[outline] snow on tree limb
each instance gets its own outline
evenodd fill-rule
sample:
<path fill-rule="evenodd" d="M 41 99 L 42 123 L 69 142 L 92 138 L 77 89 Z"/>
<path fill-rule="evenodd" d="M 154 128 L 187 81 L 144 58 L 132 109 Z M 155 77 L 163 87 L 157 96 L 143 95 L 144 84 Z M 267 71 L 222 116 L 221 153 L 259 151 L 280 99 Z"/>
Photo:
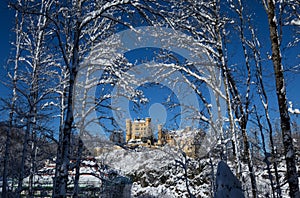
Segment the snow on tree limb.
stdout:
<path fill-rule="evenodd" d="M 288 103 L 289 103 L 288 111 L 293 114 L 300 114 L 300 109 L 296 108 L 293 108 L 293 104 L 290 100 Z"/>

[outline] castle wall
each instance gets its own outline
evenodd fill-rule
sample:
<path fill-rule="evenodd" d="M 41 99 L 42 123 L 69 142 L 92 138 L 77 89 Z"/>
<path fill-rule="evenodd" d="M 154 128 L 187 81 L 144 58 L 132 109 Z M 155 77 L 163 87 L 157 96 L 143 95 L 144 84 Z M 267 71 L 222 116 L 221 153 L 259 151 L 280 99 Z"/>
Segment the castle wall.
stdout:
<path fill-rule="evenodd" d="M 131 126 L 132 124 L 130 119 L 126 119 L 126 142 L 128 142 L 132 137 L 132 127 Z"/>
<path fill-rule="evenodd" d="M 151 118 L 147 118 L 144 120 L 136 120 L 132 121 L 129 119 L 126 120 L 126 142 L 127 142 L 132 139 L 133 140 L 140 139 L 143 137 L 147 137 L 152 136 L 151 123 Z"/>
<path fill-rule="evenodd" d="M 142 138 L 145 137 L 153 137 L 153 135 L 151 127 L 151 118 L 147 118 L 144 120 L 136 120 L 132 121 L 129 119 L 126 120 L 126 140 L 127 144 L 130 140 L 138 140 L 138 141 L 137 145 L 148 146 L 154 145 L 158 146 L 162 146 L 166 144 L 167 144 L 173 147 L 177 147 L 182 149 L 188 156 L 193 157 L 195 156 L 196 148 L 195 150 L 194 139 L 194 135 L 185 137 L 184 133 L 189 133 L 192 131 L 191 127 L 188 127 L 180 132 L 182 134 L 177 134 L 178 132 L 164 133 L 162 128 L 162 124 L 158 125 L 158 139 L 156 143 L 153 142 L 153 139 L 146 142 L 142 142 Z"/>
<path fill-rule="evenodd" d="M 164 144 L 163 139 L 162 129 L 162 125 L 160 123 L 158 126 L 158 140 L 157 144 L 160 145 Z"/>

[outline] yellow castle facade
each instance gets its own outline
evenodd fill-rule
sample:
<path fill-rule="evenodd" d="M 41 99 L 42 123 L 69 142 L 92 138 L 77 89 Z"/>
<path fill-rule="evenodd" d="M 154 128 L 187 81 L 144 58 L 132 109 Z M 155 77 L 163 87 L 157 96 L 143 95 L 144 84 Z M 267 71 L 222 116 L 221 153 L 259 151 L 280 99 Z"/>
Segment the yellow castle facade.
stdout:
<path fill-rule="evenodd" d="M 193 134 L 193 132 L 190 127 L 180 131 L 176 131 L 170 132 L 164 131 L 162 126 L 160 123 L 157 127 L 157 141 L 154 142 L 153 126 L 151 124 L 151 118 L 146 118 L 145 120 L 141 119 L 134 120 L 132 121 L 129 119 L 126 120 L 126 141 L 127 145 L 135 146 L 138 145 L 152 147 L 163 146 L 167 144 L 173 147 L 179 148 L 183 150 L 187 155 L 193 157 L 196 152 L 194 141 L 195 140 L 193 135 L 187 135 L 188 133 Z"/>
<path fill-rule="evenodd" d="M 126 120 L 126 142 L 128 142 L 131 140 L 140 140 L 143 138 L 147 138 L 153 136 L 153 134 L 151 126 L 151 118 L 147 118 L 144 120 L 140 120 L 140 119 L 132 121 L 129 119 Z"/>
<path fill-rule="evenodd" d="M 160 146 L 166 143 L 165 138 L 165 134 L 164 134 L 162 129 L 162 125 L 160 123 L 157 127 L 158 131 L 158 137 L 157 142 L 154 143 L 154 138 L 152 126 L 151 122 L 151 118 L 146 118 L 145 120 L 141 119 L 136 120 L 132 121 L 129 119 L 126 120 L 126 143 L 132 142 L 136 142 L 140 141 L 146 143 L 146 141 L 152 145 L 156 145 Z M 166 139 L 169 140 L 170 138 Z"/>

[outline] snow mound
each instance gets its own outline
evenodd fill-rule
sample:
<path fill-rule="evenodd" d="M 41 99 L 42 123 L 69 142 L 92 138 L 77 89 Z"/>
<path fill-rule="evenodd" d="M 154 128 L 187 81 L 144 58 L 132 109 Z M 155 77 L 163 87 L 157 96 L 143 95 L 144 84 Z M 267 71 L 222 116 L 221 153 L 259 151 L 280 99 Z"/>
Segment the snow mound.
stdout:
<path fill-rule="evenodd" d="M 240 198 L 244 198 L 244 196 L 241 185 L 240 181 L 235 177 L 230 169 L 226 163 L 222 161 L 220 161 L 218 165 L 218 167 L 216 177 L 216 193 L 215 198 L 225 198 L 229 197 Z"/>
<path fill-rule="evenodd" d="M 176 165 L 175 160 L 182 160 L 180 155 L 176 155 L 169 150 L 171 148 L 151 148 L 139 147 L 134 150 L 116 149 L 108 152 L 97 157 L 97 159 L 117 171 L 119 174 L 130 178 L 133 183 L 131 190 L 131 197 L 148 197 L 171 198 L 179 197 L 182 198 L 187 198 L 189 197 L 184 177 L 184 172 L 182 168 Z M 191 158 L 189 163 L 188 180 L 190 191 L 197 197 L 209 197 L 210 192 L 209 181 L 207 177 L 208 172 L 204 163 L 200 163 Z"/>

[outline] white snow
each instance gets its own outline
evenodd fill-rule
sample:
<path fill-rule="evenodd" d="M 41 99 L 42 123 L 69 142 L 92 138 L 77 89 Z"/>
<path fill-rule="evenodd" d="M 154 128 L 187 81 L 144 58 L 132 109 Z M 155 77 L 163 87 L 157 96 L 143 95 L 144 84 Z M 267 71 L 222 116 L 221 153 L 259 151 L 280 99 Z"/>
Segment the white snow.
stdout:
<path fill-rule="evenodd" d="M 290 100 L 288 103 L 289 103 L 288 111 L 293 114 L 300 114 L 300 109 L 296 108 L 293 108 L 293 104 Z"/>
<path fill-rule="evenodd" d="M 240 198 L 244 198 L 244 195 L 239 180 L 235 177 L 226 163 L 222 161 L 220 161 L 218 165 L 218 168 L 216 178 L 216 194 L 215 198 L 222 198 L 229 197 Z"/>
<path fill-rule="evenodd" d="M 295 25 L 300 26 L 300 19 L 294 19 L 291 21 L 291 25 Z"/>
<path fill-rule="evenodd" d="M 139 147 L 133 150 L 116 149 L 97 157 L 98 160 L 103 162 L 119 172 L 119 174 L 126 175 L 138 179 L 138 181 L 133 181 L 131 192 L 132 197 L 148 196 L 167 198 L 180 197 L 189 197 L 185 183 L 183 169 L 180 167 L 175 165 L 175 159 L 182 160 L 179 155 L 171 151 L 170 147 L 162 148 L 151 148 Z M 190 185 L 190 189 L 193 194 L 206 196 L 209 192 L 209 188 L 208 184 L 204 182 L 202 177 L 206 177 L 201 174 L 196 174 L 189 182 L 202 183 L 201 185 L 198 184 Z M 203 172 L 204 175 L 208 174 Z"/>
<path fill-rule="evenodd" d="M 87 186 L 91 185 L 96 187 L 100 187 L 102 183 L 101 179 L 98 178 L 100 173 L 97 169 L 97 165 L 95 161 L 89 160 L 83 160 L 80 169 L 80 174 L 79 186 Z M 47 163 L 46 163 L 45 167 L 37 171 L 38 172 L 33 176 L 34 186 L 44 186 L 44 187 L 48 186 L 52 186 L 54 173 L 55 173 L 55 164 Z M 73 171 L 69 171 L 69 181 L 74 181 L 75 175 L 75 168 Z M 24 182 L 24 186 L 28 186 L 29 184 L 29 177 L 25 177 L 23 181 Z"/>

